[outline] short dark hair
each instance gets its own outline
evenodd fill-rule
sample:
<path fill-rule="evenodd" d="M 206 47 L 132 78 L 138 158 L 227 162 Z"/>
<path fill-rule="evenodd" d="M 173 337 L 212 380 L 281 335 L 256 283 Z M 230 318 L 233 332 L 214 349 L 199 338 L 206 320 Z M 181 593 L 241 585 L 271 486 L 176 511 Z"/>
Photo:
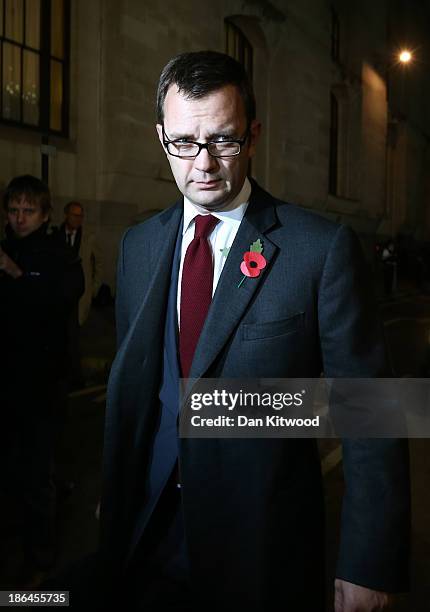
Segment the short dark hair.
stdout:
<path fill-rule="evenodd" d="M 10 201 L 20 201 L 23 197 L 33 204 L 38 204 L 44 214 L 48 214 L 51 210 L 51 200 L 50 191 L 47 185 L 39 179 L 31 175 L 21 175 L 23 176 L 14 177 L 7 186 L 3 196 L 3 207 L 7 212 Z"/>
<path fill-rule="evenodd" d="M 70 210 L 71 206 L 79 206 L 82 212 L 84 211 L 84 209 L 81 203 L 77 201 L 69 201 L 64 207 L 64 213 L 67 214 L 68 214 L 69 210 Z"/>
<path fill-rule="evenodd" d="M 164 103 L 167 92 L 171 85 L 176 84 L 180 92 L 190 99 L 199 99 L 227 85 L 233 85 L 237 87 L 244 103 L 248 125 L 255 119 L 256 113 L 255 98 L 252 85 L 244 68 L 238 61 L 223 53 L 212 51 L 200 51 L 180 54 L 170 60 L 163 70 L 160 77 L 157 94 L 157 122 L 162 124 L 164 117 Z"/>

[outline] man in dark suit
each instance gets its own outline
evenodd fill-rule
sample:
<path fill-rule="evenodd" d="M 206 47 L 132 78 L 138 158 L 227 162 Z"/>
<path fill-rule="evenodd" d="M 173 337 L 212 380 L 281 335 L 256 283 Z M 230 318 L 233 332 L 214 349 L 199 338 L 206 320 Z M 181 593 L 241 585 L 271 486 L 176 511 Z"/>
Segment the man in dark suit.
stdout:
<path fill-rule="evenodd" d="M 0 413 L 1 417 L 0 458 L 0 488 L 2 496 L 2 510 L 9 514 L 8 535 L 14 537 L 19 550 L 21 540 L 24 552 L 23 568 L 17 568 L 16 585 L 22 588 L 36 588 L 43 576 L 54 564 L 56 553 L 56 488 L 53 481 L 53 466 L 59 419 L 63 406 L 63 383 L 67 367 L 67 321 L 74 303 L 78 301 L 84 290 L 84 280 L 80 260 L 48 232 L 51 198 L 48 186 L 34 176 L 24 175 L 13 178 L 6 188 L 3 198 L 3 205 L 7 216 L 6 239 L 0 243 L 0 319 L 2 323 L 0 365 Z M 20 555 L 11 551 L 9 562 Z"/>
<path fill-rule="evenodd" d="M 85 290 L 84 294 L 79 301 L 79 326 L 82 326 L 86 321 L 89 315 L 92 299 L 96 296 L 101 285 L 102 271 L 102 259 L 95 235 L 83 222 L 85 213 L 83 205 L 77 201 L 70 201 L 64 207 L 65 220 L 58 229 L 58 237 L 63 243 L 68 244 L 81 259 L 85 280 Z"/>
<path fill-rule="evenodd" d="M 135 606 L 145 610 L 186 609 L 286 610 L 290 612 L 318 612 L 324 609 L 324 523 L 322 481 L 315 439 L 203 439 L 177 438 L 179 378 L 241 378 L 336 377 L 377 377 L 386 375 L 383 345 L 365 265 L 357 239 L 349 229 L 274 198 L 247 177 L 248 164 L 255 151 L 260 130 L 251 86 L 241 66 L 229 56 L 214 52 L 184 53 L 170 61 L 162 72 L 158 92 L 158 135 L 183 198 L 171 208 L 126 232 L 121 245 L 117 281 L 118 353 L 112 368 L 108 394 L 101 515 L 101 556 L 105 574 Z M 407 447 L 400 440 L 344 440 L 343 451 L 346 485 L 336 586 L 336 612 L 383 610 L 391 593 L 407 588 L 409 505 Z M 256 271 L 241 265 L 244 255 L 258 239 L 266 265 Z"/>
<path fill-rule="evenodd" d="M 85 382 L 81 364 L 80 329 L 84 324 L 89 316 L 92 300 L 96 296 L 101 284 L 101 256 L 96 241 L 95 235 L 83 224 L 84 216 L 84 209 L 81 203 L 76 201 L 70 201 L 64 207 L 65 220 L 55 231 L 55 236 L 59 244 L 67 245 L 75 255 L 80 258 L 85 280 L 85 289 L 83 294 L 76 303 L 70 315 L 68 327 L 69 363 L 69 384 L 71 389 L 79 389 L 85 386 Z"/>

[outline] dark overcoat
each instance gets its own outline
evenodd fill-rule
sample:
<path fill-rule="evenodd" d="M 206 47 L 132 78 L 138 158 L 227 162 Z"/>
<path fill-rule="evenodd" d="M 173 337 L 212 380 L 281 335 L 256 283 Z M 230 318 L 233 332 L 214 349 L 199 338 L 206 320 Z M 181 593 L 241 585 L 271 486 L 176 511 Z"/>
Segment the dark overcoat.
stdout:
<path fill-rule="evenodd" d="M 376 377 L 386 375 L 383 344 L 375 306 L 369 289 L 370 277 L 357 239 L 351 230 L 298 207 L 276 200 L 253 182 L 250 203 L 227 258 L 194 357 L 190 377 L 229 378 L 311 378 L 323 373 L 328 377 Z M 181 439 L 179 452 L 184 522 L 194 591 L 204 609 L 213 609 L 320 611 L 324 580 L 324 522 L 322 482 L 316 442 L 311 439 Z M 144 487 L 159 404 L 164 325 L 173 254 L 183 211 L 181 202 L 124 234 L 119 257 L 117 284 L 117 319 L 119 347 L 109 381 L 104 458 L 104 479 L 101 520 L 101 556 L 118 586 L 126 573 L 133 532 L 144 502 Z M 409 511 L 407 448 L 401 440 L 345 440 L 343 444 L 346 491 L 343 504 L 340 551 L 337 573 L 343 579 L 380 590 L 397 591 L 406 587 Z M 244 254 L 255 240 L 262 240 L 267 266 L 257 278 L 249 278 L 238 288 L 242 275 L 239 267 Z"/>

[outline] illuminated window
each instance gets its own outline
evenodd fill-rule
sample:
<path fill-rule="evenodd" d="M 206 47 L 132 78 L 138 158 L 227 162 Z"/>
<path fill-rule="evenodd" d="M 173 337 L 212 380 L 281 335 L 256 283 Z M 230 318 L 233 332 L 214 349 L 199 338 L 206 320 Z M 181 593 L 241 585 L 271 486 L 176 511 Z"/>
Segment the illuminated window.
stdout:
<path fill-rule="evenodd" d="M 69 39 L 70 31 L 70 0 L 0 0 L 0 121 L 8 124 L 28 127 L 48 133 L 67 135 L 68 126 Z"/>

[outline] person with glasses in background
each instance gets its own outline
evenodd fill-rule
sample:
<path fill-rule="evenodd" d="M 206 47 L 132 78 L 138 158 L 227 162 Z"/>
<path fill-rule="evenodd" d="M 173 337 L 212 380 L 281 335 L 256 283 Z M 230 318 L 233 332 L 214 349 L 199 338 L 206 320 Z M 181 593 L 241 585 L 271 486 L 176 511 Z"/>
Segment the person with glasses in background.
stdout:
<path fill-rule="evenodd" d="M 363 256 L 353 231 L 274 197 L 246 175 L 262 128 L 257 118 L 253 91 L 243 67 L 229 56 L 211 51 L 183 53 L 169 61 L 161 73 L 157 98 L 157 134 L 182 197 L 171 207 L 125 233 L 119 253 L 116 296 L 118 352 L 111 371 L 108 391 L 101 512 L 100 567 L 104 590 L 112 604 L 115 595 L 137 610 L 284 610 L 290 612 L 321 612 L 324 608 L 324 510 L 322 480 L 315 439 L 198 439 L 178 437 L 179 390 L 181 378 L 300 378 L 384 376 L 386 372 L 384 348 Z M 336 585 L 336 612 L 384 610 L 391 593 L 407 588 L 409 501 L 407 446 L 402 440 L 344 440 L 345 497 Z M 250 244 L 258 245 L 260 252 L 250 251 Z"/>

